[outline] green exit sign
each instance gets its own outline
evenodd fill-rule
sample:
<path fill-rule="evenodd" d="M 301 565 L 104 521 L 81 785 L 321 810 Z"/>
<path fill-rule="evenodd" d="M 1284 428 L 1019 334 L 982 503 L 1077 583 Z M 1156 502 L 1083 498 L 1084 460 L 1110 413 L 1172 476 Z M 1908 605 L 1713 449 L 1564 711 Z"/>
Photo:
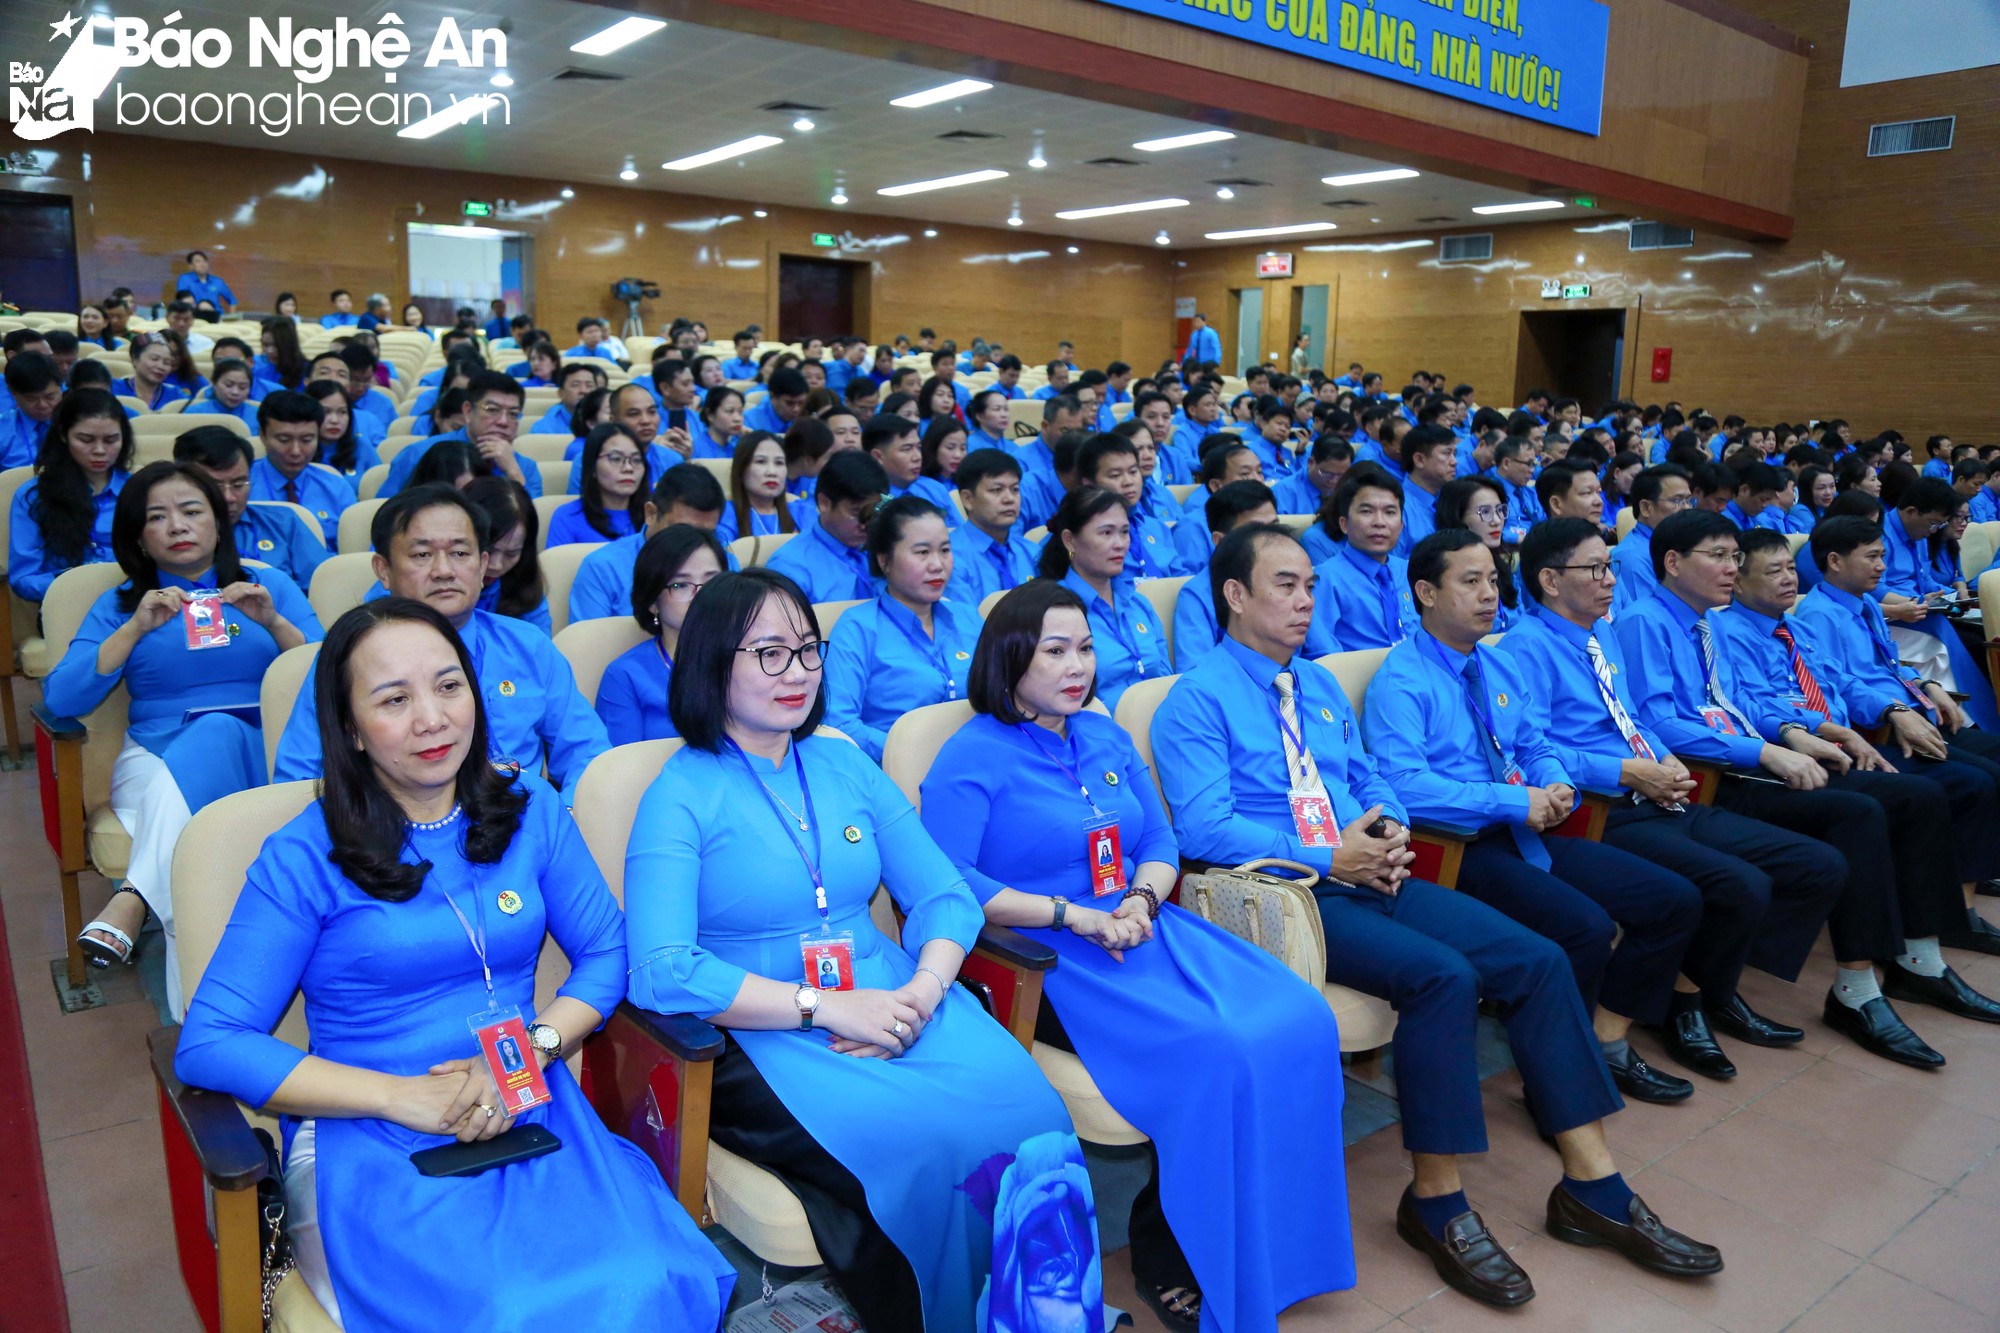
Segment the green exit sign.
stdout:
<path fill-rule="evenodd" d="M 462 204 L 462 216 L 469 218 L 489 218 L 493 216 L 495 209 L 494 203 L 488 201 L 465 200 Z"/>
<path fill-rule="evenodd" d="M 1575 299 L 1586 298 L 1591 295 L 1591 288 L 1589 284 L 1572 284 L 1563 286 L 1562 293 L 1563 299 Z"/>
<path fill-rule="evenodd" d="M 1593 209 L 1597 207 L 1597 202 L 1594 197 L 1586 196 L 1579 196 L 1572 199 L 1573 205 L 1580 208 Z"/>
<path fill-rule="evenodd" d="M 838 247 L 838 240 L 834 233 L 813 233 L 811 242 L 814 247 Z"/>

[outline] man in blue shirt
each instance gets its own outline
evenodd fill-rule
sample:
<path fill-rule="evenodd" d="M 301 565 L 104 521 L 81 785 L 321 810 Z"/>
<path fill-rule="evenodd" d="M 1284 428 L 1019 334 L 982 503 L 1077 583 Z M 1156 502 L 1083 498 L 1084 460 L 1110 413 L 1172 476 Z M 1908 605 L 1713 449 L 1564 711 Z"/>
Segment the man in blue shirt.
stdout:
<path fill-rule="evenodd" d="M 218 426 L 200 426 L 183 433 L 174 442 L 174 461 L 199 467 L 221 491 L 231 523 L 231 538 L 240 557 L 260 561 L 286 573 L 302 589 L 308 589 L 315 569 L 329 557 L 330 550 L 317 529 L 284 505 L 251 504 L 253 455 L 249 442 L 229 429 Z"/>
<path fill-rule="evenodd" d="M 1473 1012 L 1482 998 L 1498 1005 L 1538 1123 L 1562 1153 L 1564 1177 L 1549 1198 L 1550 1235 L 1576 1243 L 1604 1243 L 1652 1270 L 1691 1276 L 1720 1270 L 1717 1251 L 1664 1228 L 1621 1180 L 1604 1142 L 1601 1120 L 1620 1107 L 1561 948 L 1476 899 L 1411 877 L 1406 807 L 1360 744 L 1355 717 L 1337 680 L 1299 654 L 1314 613 L 1313 572 L 1302 547 L 1280 527 L 1247 524 L 1231 531 L 1214 553 L 1212 570 L 1224 640 L 1173 685 L 1151 725 L 1157 770 L 1183 857 L 1230 866 L 1266 856 L 1301 861 L 1325 876 L 1313 889 L 1325 928 L 1328 980 L 1389 1001 L 1399 1012 L 1393 1046 L 1405 1148 L 1413 1154 L 1414 1180 L 1398 1207 L 1397 1230 L 1453 1288 L 1491 1305 L 1518 1306 L 1533 1297 L 1532 1283 L 1487 1231 L 1463 1193 L 1457 1157 L 1488 1149 L 1474 1049 Z"/>
<path fill-rule="evenodd" d="M 1065 433 L 1080 429 L 1082 407 L 1073 397 L 1062 395 L 1045 401 L 1042 408 L 1042 421 L 1038 435 L 1015 441 L 1010 450 L 1022 468 L 1021 497 L 1021 522 L 1026 529 L 1045 525 L 1068 492 L 1057 472 L 1054 450 L 1057 442 Z"/>
<path fill-rule="evenodd" d="M 1353 447 L 1338 435 L 1327 433 L 1316 438 L 1307 457 L 1306 466 L 1273 484 L 1272 489 L 1281 514 L 1316 514 L 1325 502 L 1334 492 L 1355 460 Z"/>
<path fill-rule="evenodd" d="M 637 532 L 601 545 L 582 560 L 570 589 L 569 622 L 633 615 L 632 590 L 636 560 L 644 543 L 672 526 L 687 524 L 714 533 L 726 501 L 716 476 L 702 465 L 687 463 L 670 467 L 656 480 L 644 510 L 644 526 Z M 729 567 L 736 568 L 732 553 Z"/>
<path fill-rule="evenodd" d="M 1413 593 L 1421 608 L 1422 628 L 1391 650 L 1368 686 L 1364 710 L 1365 739 L 1382 772 L 1415 817 L 1473 824 L 1482 833 L 1466 846 L 1457 888 L 1564 947 L 1615 1084 L 1627 1098 L 1662 1104 L 1689 1099 L 1694 1085 L 1648 1066 L 1625 1039 L 1633 1021 L 1661 1024 L 1683 956 L 1702 920 L 1702 895 L 1686 878 L 1613 847 L 1582 837 L 1544 837 L 1567 820 L 1578 802 L 1577 784 L 1535 720 L 1527 679 L 1511 660 L 1479 644 L 1492 630 L 1499 599 L 1498 571 L 1481 538 L 1466 529 L 1450 529 L 1418 542 L 1409 567 Z"/>
<path fill-rule="evenodd" d="M 525 467 L 512 448 L 519 433 L 525 393 L 519 382 L 502 372 L 486 370 L 475 375 L 468 386 L 467 424 L 460 429 L 419 440 L 402 448 L 390 462 L 390 471 L 379 493 L 391 496 L 405 485 L 425 451 L 446 439 L 470 440 L 499 473 L 522 484 L 533 497 L 543 493 L 539 467 Z"/>
<path fill-rule="evenodd" d="M 511 326 L 507 312 L 505 299 L 493 299 L 489 305 L 489 318 L 482 327 L 490 345 L 499 343 L 511 336 Z"/>
<path fill-rule="evenodd" d="M 1928 541 L 1950 522 L 1961 502 L 1949 483 L 1932 478 L 1920 478 L 1909 485 L 1884 514 L 1882 529 L 1886 566 L 1876 596 L 1888 620 L 1902 660 L 1913 662 L 1922 676 L 1966 697 L 1964 712 L 1982 727 L 2000 731 L 2000 716 L 1990 684 L 1980 663 L 1968 652 L 1938 602 L 1953 590 L 1936 576 L 1929 559 Z"/>
<path fill-rule="evenodd" d="M 351 294 L 345 289 L 336 289 L 328 296 L 334 310 L 320 318 L 320 323 L 323 328 L 334 329 L 358 325 L 358 316 L 354 313 Z"/>
<path fill-rule="evenodd" d="M 1028 396 L 1035 400 L 1044 400 L 1068 391 L 1072 374 L 1071 366 L 1059 361 L 1051 361 L 1045 368 L 1047 375 L 1047 382 Z"/>
<path fill-rule="evenodd" d="M 759 366 L 756 359 L 757 337 L 748 330 L 742 330 L 733 335 L 734 355 L 721 363 L 724 379 L 731 381 L 754 381 L 757 377 Z"/>
<path fill-rule="evenodd" d="M 1503 526 L 1503 540 L 1518 543 L 1532 527 L 1547 516 L 1534 489 L 1535 457 L 1534 445 L 1529 437 L 1517 434 L 1506 436 L 1495 449 L 1493 476 L 1500 483 L 1509 514 Z"/>
<path fill-rule="evenodd" d="M 1625 653 L 1606 616 L 1613 599 L 1612 570 L 1600 529 L 1581 518 L 1551 518 L 1531 532 L 1521 549 L 1521 573 L 1534 609 L 1510 628 L 1498 648 L 1531 684 L 1525 689 L 1533 725 L 1586 790 L 1613 797 L 1604 825 L 1603 842 L 1692 880 L 1703 897 L 1702 925 L 1685 954 L 1658 1033 L 1668 1055 L 1684 1066 L 1721 1079 L 1736 1072 L 1710 1028 L 1757 1046 L 1780 1047 L 1801 1042 L 1804 1031 L 1773 1022 L 1752 1011 L 1737 990 L 1743 968 L 1751 962 L 1781 978 L 1795 980 L 1846 880 L 1846 864 L 1839 854 L 1819 842 L 1694 799 L 1695 782 L 1664 740 L 1640 721 Z"/>
<path fill-rule="evenodd" d="M 592 389 L 603 386 L 606 382 L 604 373 L 596 363 L 578 362 L 564 365 L 557 376 L 558 401 L 524 430 L 526 434 L 572 435 L 571 418 L 575 409 Z"/>
<path fill-rule="evenodd" d="M 1973 886 L 2000 871 L 2000 803 L 1994 799 L 1996 767 L 1964 750 L 1962 759 L 1908 756 L 1896 766 L 1850 727 L 1845 695 L 1851 690 L 1836 657 L 1819 652 L 1814 633 L 1790 613 L 1797 591 L 1796 571 L 1783 535 L 1756 531 L 1740 539 L 1745 558 L 1733 603 L 1712 616 L 1747 690 L 1790 706 L 1815 734 L 1837 744 L 1854 758 L 1854 771 L 1830 779 L 1830 785 L 1865 791 L 1883 804 L 1888 816 L 1905 950 L 1889 968 L 1887 995 L 1937 1005 L 1982 1021 L 2000 1022 L 2000 1006 L 1971 991 L 1945 966 L 1938 951 L 1941 936 L 1973 934 L 1972 948 L 2000 940 L 1974 911 Z M 1867 699 L 1873 692 L 1863 686 L 1856 692 Z"/>
<path fill-rule="evenodd" d="M 22 351 L 7 360 L 4 376 L 12 411 L 0 419 L 0 469 L 35 465 L 52 416 L 65 391 L 54 359 L 40 352 Z"/>
<path fill-rule="evenodd" d="M 1651 540 L 1655 527 L 1667 517 L 1691 508 L 1693 499 L 1690 474 L 1678 465 L 1662 463 L 1642 470 L 1634 479 L 1629 497 L 1635 514 L 1635 525 L 1610 553 L 1610 563 L 1616 578 L 1611 614 L 1613 618 L 1631 604 L 1650 596 L 1659 586 L 1652 567 Z"/>
<path fill-rule="evenodd" d="M 563 351 L 562 355 L 565 359 L 578 358 L 591 358 L 615 362 L 617 358 L 605 343 L 606 329 L 605 322 L 599 317 L 585 316 L 578 319 L 575 326 L 579 341 L 577 345 Z"/>
<path fill-rule="evenodd" d="M 869 454 L 856 450 L 842 450 L 829 455 L 819 473 L 814 499 L 819 520 L 784 544 L 764 565 L 794 579 L 814 603 L 874 598 L 879 590 L 866 553 L 868 526 L 890 485 L 882 466 Z"/>
<path fill-rule="evenodd" d="M 978 608 L 991 593 L 1007 591 L 1037 576 L 1037 548 L 1014 531 L 1020 513 L 1022 469 L 1018 459 L 1002 449 L 984 448 L 967 453 L 953 477 L 966 520 L 953 533 L 953 569 L 946 596 Z"/>
<path fill-rule="evenodd" d="M 1206 564 L 1186 578 L 1176 597 L 1171 639 L 1175 670 L 1185 672 L 1215 649 L 1222 636 L 1215 610 L 1214 591 L 1209 569 Z M 1216 544 L 1237 527 L 1255 523 L 1275 524 L 1279 514 L 1270 488 L 1258 480 L 1231 481 L 1206 496 L 1206 503 L 1188 509 L 1180 523 L 1207 529 L 1211 544 Z M 1310 659 L 1331 650 L 1330 645 L 1315 642 L 1314 634 L 1309 634 L 1303 652 Z"/>
<path fill-rule="evenodd" d="M 1579 518 L 1601 528 L 1603 517 L 1603 489 L 1597 472 L 1589 463 L 1566 458 L 1545 467 L 1535 483 L 1536 495 L 1544 510 L 1544 520 L 1559 518 Z"/>
<path fill-rule="evenodd" d="M 1018 383 L 1024 368 L 1020 358 L 1008 353 L 995 362 L 995 379 L 990 387 L 991 391 L 1000 392 L 1007 400 L 1028 399 L 1027 393 L 1019 388 Z M 1094 421 L 1094 414 L 1086 419 Z"/>
<path fill-rule="evenodd" d="M 1379 468 L 1358 465 L 1350 471 L 1333 498 L 1336 525 L 1344 536 L 1332 555 L 1316 567 L 1320 583 L 1314 615 L 1315 627 L 1341 651 L 1392 646 L 1417 629 L 1418 617 L 1408 583 L 1406 561 L 1395 553 L 1402 531 L 1402 490 Z"/>
<path fill-rule="evenodd" d="M 280 501 L 304 507 L 315 516 L 328 551 L 336 547 L 340 515 L 357 500 L 350 481 L 331 468 L 314 466 L 324 408 L 319 400 L 299 392 L 283 390 L 267 395 L 257 408 L 258 431 L 266 454 L 250 467 L 252 501 Z"/>
<path fill-rule="evenodd" d="M 397 495 L 376 512 L 371 531 L 376 576 L 391 594 L 420 600 L 454 624 L 470 655 L 485 708 L 491 756 L 532 767 L 546 760 L 550 781 L 570 789 L 591 760 L 610 746 L 601 720 L 579 692 L 571 669 L 545 633 L 527 622 L 476 609 L 489 539 L 483 513 L 448 485 L 431 484 Z M 309 670 L 278 744 L 273 780 L 282 782 L 318 777 L 323 767 L 313 671 Z"/>
<path fill-rule="evenodd" d="M 768 395 L 765 401 L 745 410 L 742 427 L 746 431 L 763 430 L 782 437 L 793 421 L 801 415 L 809 390 L 803 374 L 792 366 L 773 371 L 767 382 Z"/>
<path fill-rule="evenodd" d="M 1222 349 L 1218 333 L 1209 326 L 1204 313 L 1198 312 L 1193 316 L 1191 332 L 1187 346 L 1181 358 L 1183 364 L 1190 362 L 1204 365 L 1211 364 L 1219 365 L 1222 360 Z"/>
<path fill-rule="evenodd" d="M 1403 488 L 1403 530 L 1396 553 L 1406 559 L 1417 544 L 1436 530 L 1436 503 L 1443 486 L 1455 478 L 1457 441 L 1447 429 L 1435 426 L 1421 426 L 1405 432 L 1400 443 L 1400 456 L 1406 476 Z"/>
<path fill-rule="evenodd" d="M 192 250 L 186 256 L 190 271 L 181 275 L 176 281 L 176 295 L 196 304 L 207 300 L 218 314 L 233 314 L 238 302 L 225 280 L 211 273 L 209 257 L 203 250 Z"/>
<path fill-rule="evenodd" d="M 953 353 L 941 350 L 932 354 L 930 359 L 933 377 L 944 381 L 950 385 L 961 410 L 969 404 L 971 390 L 964 384 L 959 382 L 957 377 L 960 366 L 957 358 Z"/>
<path fill-rule="evenodd" d="M 1722 509 L 1723 514 L 1741 529 L 1748 529 L 1754 526 L 1782 531 L 1782 526 L 1773 528 L 1773 522 L 1782 523 L 1783 509 L 1778 506 L 1779 493 L 1784 487 L 1784 479 L 1779 470 L 1768 463 L 1755 463 L 1735 472 L 1737 485 L 1735 495 Z"/>
<path fill-rule="evenodd" d="M 1109 433 L 1092 435 L 1078 454 L 1076 471 L 1080 483 L 1111 491 L 1125 502 L 1130 527 L 1131 545 L 1124 572 L 1134 578 L 1176 577 L 1190 572 L 1177 556 L 1174 534 L 1160 518 L 1145 510 L 1141 504 L 1144 482 L 1137 449 L 1129 438 Z"/>
<path fill-rule="evenodd" d="M 1842 775 L 1853 766 L 1848 753 L 1813 734 L 1791 709 L 1742 688 L 1733 656 L 1721 649 L 1708 615 L 1731 601 L 1737 576 L 1737 528 L 1720 514 L 1697 509 L 1664 520 L 1653 534 L 1653 556 L 1660 589 L 1619 616 L 1615 625 L 1632 672 L 1639 718 L 1678 754 L 1725 766 L 1714 800 L 1726 808 L 1821 840 L 1843 854 L 1849 876 L 1827 922 L 1839 973 L 1823 1004 L 1823 1021 L 1858 1045 L 1888 1059 L 1921 1068 L 1940 1067 L 1945 1059 L 1911 1031 L 1882 994 L 1870 960 L 1897 957 L 1905 942 L 1899 925 L 1888 816 L 1880 800 L 1862 791 L 1829 788 L 1829 771 Z"/>

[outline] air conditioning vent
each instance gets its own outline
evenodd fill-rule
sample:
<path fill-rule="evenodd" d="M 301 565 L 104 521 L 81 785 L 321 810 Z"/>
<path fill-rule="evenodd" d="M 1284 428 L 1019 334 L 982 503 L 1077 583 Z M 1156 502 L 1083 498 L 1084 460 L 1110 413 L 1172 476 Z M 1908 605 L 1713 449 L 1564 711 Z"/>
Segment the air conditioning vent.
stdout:
<path fill-rule="evenodd" d="M 1115 156 L 1106 156 L 1097 158 L 1085 160 L 1082 165 L 1108 167 L 1131 167 L 1141 165 L 1138 161 Z"/>
<path fill-rule="evenodd" d="M 553 81 L 591 81 L 602 82 L 625 81 L 627 76 L 613 73 L 575 68 L 564 69 L 553 77 Z"/>
<path fill-rule="evenodd" d="M 1628 235 L 1628 249 L 1634 251 L 1680 248 L 1688 248 L 1693 245 L 1694 235 L 1692 229 L 1658 222 L 1636 221 L 1630 224 Z"/>
<path fill-rule="evenodd" d="M 1954 145 L 1955 115 L 1919 120 L 1874 125 L 1869 129 L 1868 156 L 1873 157 L 1948 150 Z"/>
<path fill-rule="evenodd" d="M 1351 198 L 1324 201 L 1324 206 L 1334 209 L 1351 209 L 1373 207 L 1373 201 Z"/>
<path fill-rule="evenodd" d="M 1445 263 L 1480 261 L 1491 259 L 1493 250 L 1493 237 L 1491 233 L 1442 237 L 1440 248 L 1440 262 Z"/>
<path fill-rule="evenodd" d="M 782 100 L 761 104 L 759 110 L 796 115 L 823 112 L 830 108 L 824 106 Z"/>
<path fill-rule="evenodd" d="M 1415 220 L 1419 223 L 1434 224 L 1454 223 L 1460 220 L 1454 216 L 1446 215 L 1421 216 Z"/>
<path fill-rule="evenodd" d="M 936 138 L 943 141 L 954 142 L 965 142 L 995 140 L 1006 137 L 1000 134 L 962 129 L 939 134 Z"/>
<path fill-rule="evenodd" d="M 1211 180 L 1207 183 L 1212 186 L 1239 189 L 1268 187 L 1272 182 L 1251 178 L 1224 178 Z"/>

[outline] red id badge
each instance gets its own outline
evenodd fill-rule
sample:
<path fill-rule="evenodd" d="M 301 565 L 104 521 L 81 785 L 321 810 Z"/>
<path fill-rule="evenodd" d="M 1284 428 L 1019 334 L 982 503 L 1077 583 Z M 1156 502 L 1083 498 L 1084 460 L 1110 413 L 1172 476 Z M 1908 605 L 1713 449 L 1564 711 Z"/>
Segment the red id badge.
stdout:
<path fill-rule="evenodd" d="M 1738 734 L 1727 713 L 1721 708 L 1705 707 L 1701 711 L 1707 726 L 1712 730 L 1731 735 Z"/>
<path fill-rule="evenodd" d="M 1087 862 L 1090 872 L 1093 895 L 1098 897 L 1123 893 L 1127 886 L 1123 864 L 1120 828 L 1117 819 L 1111 815 L 1086 820 L 1084 826 Z"/>
<path fill-rule="evenodd" d="M 225 614 L 226 604 L 218 592 L 201 592 L 190 595 L 183 604 L 182 615 L 186 637 L 186 646 L 191 650 L 205 649 L 228 646 L 230 639 Z"/>
<path fill-rule="evenodd" d="M 831 932 L 823 930 L 799 936 L 805 983 L 819 990 L 847 991 L 855 989 L 853 939 L 851 931 Z"/>
<path fill-rule="evenodd" d="M 525 1022 L 517 1008 L 508 1007 L 474 1014 L 467 1021 L 479 1044 L 498 1094 L 501 1110 L 512 1116 L 552 1099 L 541 1066 L 528 1040 Z"/>
<path fill-rule="evenodd" d="M 1519 786 L 1526 786 L 1523 772 L 1518 766 L 1509 764 L 1504 780 L 1508 785 Z"/>
<path fill-rule="evenodd" d="M 1337 848 L 1341 846 L 1340 833 L 1332 811 L 1329 797 L 1323 792 L 1293 788 L 1288 793 L 1289 804 L 1297 833 L 1304 846 L 1311 848 Z"/>

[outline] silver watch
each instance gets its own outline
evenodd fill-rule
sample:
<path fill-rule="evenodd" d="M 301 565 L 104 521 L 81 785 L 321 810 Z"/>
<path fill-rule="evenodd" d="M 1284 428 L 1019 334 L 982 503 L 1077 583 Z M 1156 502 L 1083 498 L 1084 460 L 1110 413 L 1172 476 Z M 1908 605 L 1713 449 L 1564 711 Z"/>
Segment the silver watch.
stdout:
<path fill-rule="evenodd" d="M 800 1016 L 799 1031 L 812 1031 L 814 1018 L 821 997 L 821 991 L 808 984 L 800 984 L 795 993 L 795 1000 Z"/>
<path fill-rule="evenodd" d="M 531 1047 L 551 1063 L 560 1058 L 563 1044 L 562 1034 L 551 1025 L 538 1022 L 529 1025 L 526 1030 Z"/>

